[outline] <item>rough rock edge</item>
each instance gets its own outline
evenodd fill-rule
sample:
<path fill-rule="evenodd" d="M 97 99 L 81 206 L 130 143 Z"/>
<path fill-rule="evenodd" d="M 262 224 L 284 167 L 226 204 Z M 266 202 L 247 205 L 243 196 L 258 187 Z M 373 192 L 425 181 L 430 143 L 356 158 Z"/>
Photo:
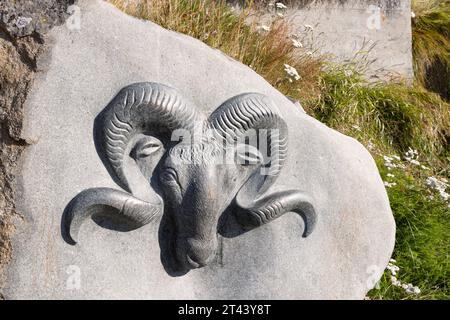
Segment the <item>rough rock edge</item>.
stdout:
<path fill-rule="evenodd" d="M 17 218 L 22 219 L 21 213 L 17 212 L 15 207 L 16 175 L 20 168 L 20 161 L 22 153 L 29 143 L 21 138 L 23 122 L 23 107 L 37 72 L 37 58 L 44 53 L 46 49 L 45 33 L 54 26 L 62 24 L 67 17 L 67 7 L 75 2 L 75 0 L 48 0 L 30 7 L 26 0 L 19 0 L 10 5 L 0 4 L 0 50 L 0 300 L 5 299 L 1 291 L 5 281 L 4 269 L 11 259 L 13 250 L 11 240 L 15 228 L 13 220 Z M 38 15 L 43 23 L 31 25 L 25 32 L 11 27 L 8 21 L 2 20 L 6 16 L 34 16 Z"/>
<path fill-rule="evenodd" d="M 41 0 L 37 1 L 18 0 L 14 1 L 2 1 L 0 4 L 0 27 L 7 31 L 10 36 L 15 38 L 32 35 L 34 33 L 44 34 L 53 26 L 63 23 L 65 20 L 68 5 L 73 4 L 74 0 Z"/>

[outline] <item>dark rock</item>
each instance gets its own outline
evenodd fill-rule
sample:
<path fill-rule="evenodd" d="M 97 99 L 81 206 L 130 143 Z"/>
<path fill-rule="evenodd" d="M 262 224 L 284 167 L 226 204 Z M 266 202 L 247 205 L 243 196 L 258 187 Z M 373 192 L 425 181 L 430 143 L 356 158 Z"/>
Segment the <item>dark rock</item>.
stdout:
<path fill-rule="evenodd" d="M 17 0 L 15 1 L 2 1 L 0 4 L 0 28 L 7 33 L 10 37 L 15 38 L 26 36 L 35 33 L 44 33 L 49 30 L 52 26 L 60 24 L 68 17 L 67 8 L 75 2 L 75 0 L 42 0 L 38 1 L 24 0 Z"/>

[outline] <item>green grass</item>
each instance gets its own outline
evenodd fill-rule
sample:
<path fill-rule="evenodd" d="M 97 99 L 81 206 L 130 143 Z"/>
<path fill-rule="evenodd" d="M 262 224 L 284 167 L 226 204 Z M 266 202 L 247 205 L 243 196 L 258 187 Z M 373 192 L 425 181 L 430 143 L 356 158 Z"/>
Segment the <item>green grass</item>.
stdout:
<path fill-rule="evenodd" d="M 397 278 L 403 282 L 410 283 L 419 287 L 421 291 L 420 295 L 408 294 L 402 289 L 392 285 L 390 279 L 390 272 L 386 270 L 380 282 L 380 288 L 371 290 L 368 295 L 374 299 L 450 299 L 450 262 L 449 258 L 450 248 L 450 214 L 449 203 L 444 203 L 438 194 L 430 190 L 425 184 L 426 178 L 433 173 L 428 170 L 420 169 L 416 166 L 407 164 L 405 169 L 396 168 L 389 170 L 384 166 L 382 157 L 377 157 L 377 162 L 383 180 L 390 182 L 396 181 L 397 185 L 387 189 L 397 227 L 396 242 L 393 257 L 400 268 Z M 387 177 L 388 173 L 392 174 L 396 177 Z"/>
<path fill-rule="evenodd" d="M 400 268 L 398 279 L 418 286 L 422 290 L 419 295 L 408 295 L 403 289 L 392 286 L 387 271 L 382 278 L 379 289 L 373 289 L 368 295 L 374 299 L 449 299 L 449 238 L 450 222 L 449 203 L 444 203 L 435 192 L 430 191 L 424 184 L 428 176 L 449 177 L 449 141 L 450 105 L 437 94 L 427 91 L 430 86 L 426 73 L 437 59 L 447 63 L 448 53 L 448 27 L 449 19 L 448 12 L 439 8 L 439 14 L 432 13 L 438 2 L 448 4 L 448 0 L 425 1 L 426 5 L 417 11 L 413 34 L 416 73 L 419 79 L 412 87 L 399 83 L 366 83 L 360 73 L 354 67 L 330 65 L 324 57 L 309 55 L 306 49 L 295 48 L 290 37 L 291 29 L 288 23 L 281 19 L 276 19 L 270 26 L 270 31 L 260 31 L 257 22 L 247 23 L 254 13 L 250 6 L 238 14 L 232 12 L 224 1 L 200 0 L 139 0 L 131 2 L 123 0 L 109 0 L 122 10 L 137 17 L 150 20 L 168 29 L 187 34 L 200 40 L 251 67 L 282 93 L 300 101 L 307 112 L 327 125 L 359 140 L 367 146 L 372 145 L 370 149 L 378 163 L 381 175 L 385 181 L 392 181 L 393 177 L 387 177 L 388 173 L 394 174 L 397 185 L 387 189 L 397 226 L 396 244 L 393 256 Z M 381 154 L 402 154 L 410 147 L 419 151 L 423 163 L 431 169 L 425 169 L 405 162 L 405 167 L 388 171 L 383 164 Z M 301 78 L 297 81 L 290 81 L 284 70 L 284 64 L 288 64 L 297 70 Z M 440 73 L 431 75 L 438 79 L 447 76 Z M 438 34 L 429 35 L 429 30 L 437 31 Z M 444 96 L 441 89 L 435 91 Z M 434 200 L 428 199 L 433 194 Z"/>
<path fill-rule="evenodd" d="M 413 11 L 417 17 L 412 19 L 412 34 L 414 66 L 415 76 L 419 83 L 429 90 L 439 93 L 447 102 L 450 98 L 450 0 L 415 0 L 413 3 Z"/>
<path fill-rule="evenodd" d="M 428 92 L 419 86 L 409 86 L 393 83 L 382 83 L 366 84 L 360 74 L 350 72 L 344 67 L 322 72 L 320 78 L 320 94 L 310 99 L 302 99 L 303 105 L 307 112 L 324 123 L 344 133 L 352 136 L 366 144 L 370 142 L 380 150 L 393 150 L 398 153 L 403 153 L 410 147 L 418 150 L 423 154 L 434 159 L 434 165 L 443 166 L 447 159 L 449 152 L 448 142 L 449 138 L 450 109 L 448 104 L 436 95 Z"/>

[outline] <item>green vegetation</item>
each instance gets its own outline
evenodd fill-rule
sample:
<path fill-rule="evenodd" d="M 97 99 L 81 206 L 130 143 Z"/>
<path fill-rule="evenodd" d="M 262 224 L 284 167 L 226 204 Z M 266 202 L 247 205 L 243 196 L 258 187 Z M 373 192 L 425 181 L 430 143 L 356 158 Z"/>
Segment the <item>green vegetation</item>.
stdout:
<path fill-rule="evenodd" d="M 301 101 L 304 108 L 309 114 L 330 126 L 359 140 L 370 149 L 378 164 L 382 178 L 388 183 L 387 189 L 397 225 L 396 247 L 393 256 L 399 269 L 397 277 L 403 283 L 411 283 L 420 288 L 420 293 L 412 294 L 393 284 L 390 271 L 386 271 L 380 283 L 380 288 L 371 290 L 369 297 L 375 299 L 450 299 L 449 280 L 449 237 L 450 223 L 449 202 L 445 199 L 445 178 L 449 178 L 449 138 L 450 110 L 448 101 L 449 71 L 449 40 L 450 20 L 449 1 L 415 1 L 414 8 L 416 16 L 413 22 L 414 61 L 417 78 L 414 85 L 409 86 L 402 83 L 366 83 L 356 66 L 338 66 L 327 63 L 326 58 L 311 54 L 310 49 L 295 45 L 295 40 L 302 40 L 292 36 L 289 24 L 281 18 L 277 18 L 268 26 L 259 26 L 257 15 L 250 5 L 240 12 L 233 12 L 224 1 L 200 0 L 141 0 L 130 2 L 123 0 L 109 0 L 123 11 L 140 18 L 151 20 L 168 29 L 190 35 L 248 65 L 284 94 Z M 429 176 L 441 180 L 441 194 L 425 184 Z M 394 164 L 385 160 L 384 155 L 399 155 Z M 403 155 L 411 148 L 418 151 L 416 155 Z"/>
<path fill-rule="evenodd" d="M 382 178 L 387 182 L 395 181 L 396 185 L 387 188 L 391 206 L 394 213 L 397 227 L 396 244 L 393 256 L 397 265 L 400 269 L 396 277 L 406 283 L 412 283 L 422 291 L 417 295 L 407 293 L 401 288 L 392 285 L 391 274 L 387 269 L 381 280 L 379 289 L 374 289 L 369 292 L 369 297 L 376 299 L 450 299 L 450 262 L 449 258 L 450 248 L 450 227 L 449 204 L 444 202 L 438 193 L 427 188 L 424 182 L 431 175 L 431 171 L 406 162 L 401 162 L 405 167 L 393 168 L 389 171 L 384 164 L 382 157 L 376 157 Z"/>
<path fill-rule="evenodd" d="M 412 30 L 414 69 L 418 82 L 431 91 L 439 93 L 446 101 L 450 100 L 450 4 L 450 0 L 413 0 L 413 11 L 415 16 L 412 20 L 413 29 Z"/>
<path fill-rule="evenodd" d="M 390 84 L 383 83 L 367 84 L 358 73 L 350 73 L 345 69 L 336 69 L 322 72 L 320 76 L 320 95 L 312 99 L 302 100 L 305 108 L 311 115 L 330 126 L 344 133 L 355 137 L 366 145 L 370 142 L 376 146 L 379 151 L 403 153 L 410 147 L 417 150 L 433 159 L 434 165 L 444 160 L 448 153 L 448 144 L 450 116 L 449 105 L 436 95 L 430 93 L 418 86 L 412 87 L 394 83 Z"/>

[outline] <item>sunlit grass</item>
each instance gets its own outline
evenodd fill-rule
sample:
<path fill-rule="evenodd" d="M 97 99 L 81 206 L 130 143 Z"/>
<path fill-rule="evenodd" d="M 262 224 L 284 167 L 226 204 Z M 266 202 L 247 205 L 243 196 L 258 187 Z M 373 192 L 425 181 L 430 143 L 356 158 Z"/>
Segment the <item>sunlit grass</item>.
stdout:
<path fill-rule="evenodd" d="M 413 0 L 413 11 L 415 16 L 412 20 L 412 35 L 414 68 L 416 79 L 425 87 L 430 90 L 438 93 L 444 98 L 450 100 L 450 0 Z"/>
<path fill-rule="evenodd" d="M 426 179 L 432 172 L 413 165 L 406 165 L 406 168 L 401 168 L 389 170 L 384 166 L 382 157 L 377 157 L 377 163 L 383 180 L 396 183 L 396 185 L 387 189 L 397 228 L 396 243 L 393 257 L 396 261 L 396 265 L 400 268 L 397 276 L 402 282 L 411 283 L 421 289 L 420 294 L 408 294 L 401 288 L 392 285 L 390 272 L 386 270 L 380 282 L 380 288 L 371 290 L 369 296 L 374 299 L 450 299 L 450 293 L 450 212 L 449 203 L 444 202 L 437 193 L 426 187 L 425 183 Z M 388 173 L 395 177 L 387 177 Z"/>
<path fill-rule="evenodd" d="M 275 20 L 269 27 L 270 31 L 264 31 L 256 21 L 254 11 L 250 5 L 235 15 L 225 1 L 197 0 L 138 0 L 134 1 L 114 0 L 109 1 L 128 14 L 152 21 L 167 29 L 189 35 L 202 41 L 212 47 L 220 50 L 235 59 L 249 66 L 272 84 L 285 93 L 294 96 L 299 96 L 297 88 L 302 88 L 302 95 L 311 96 L 315 94 L 318 87 L 319 74 L 323 61 L 310 55 L 308 50 L 295 48 L 289 36 L 292 30 L 288 22 L 281 19 Z M 296 86 L 289 85 L 284 69 L 285 63 L 298 68 L 301 76 L 300 80 L 296 82 Z"/>
<path fill-rule="evenodd" d="M 393 83 L 378 83 L 366 84 L 359 73 L 352 73 L 344 67 L 327 70 L 321 73 L 319 95 L 310 100 L 303 100 L 305 109 L 316 118 L 330 126 L 344 133 L 355 137 L 366 144 L 370 142 L 376 145 L 379 150 L 395 150 L 398 154 L 406 151 L 409 147 L 413 147 L 429 157 L 436 165 L 440 162 L 443 166 L 449 154 L 448 142 L 449 136 L 450 110 L 449 105 L 435 94 L 430 93 L 419 86 L 409 86 Z"/>

